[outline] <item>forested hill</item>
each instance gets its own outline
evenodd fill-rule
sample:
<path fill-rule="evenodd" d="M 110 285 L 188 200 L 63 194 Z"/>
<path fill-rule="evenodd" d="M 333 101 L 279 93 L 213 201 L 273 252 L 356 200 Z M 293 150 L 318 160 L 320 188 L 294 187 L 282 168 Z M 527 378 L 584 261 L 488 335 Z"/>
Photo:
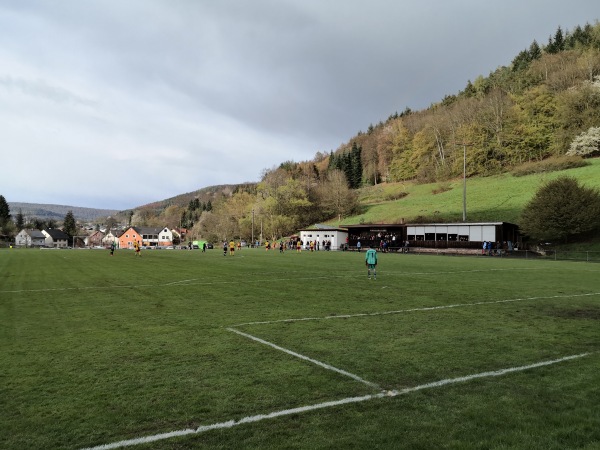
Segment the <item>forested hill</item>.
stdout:
<path fill-rule="evenodd" d="M 25 218 L 37 218 L 43 220 L 53 220 L 58 222 L 62 222 L 68 212 L 71 211 L 76 219 L 85 222 L 94 220 L 98 218 L 110 216 L 117 214 L 116 210 L 99 209 L 61 205 L 41 204 L 14 202 L 9 202 L 9 207 L 12 215 L 16 216 L 20 211 Z"/>
<path fill-rule="evenodd" d="M 241 184 L 236 184 L 218 185 L 205 187 L 195 191 L 182 194 L 163 200 L 158 201 L 138 207 L 137 209 L 147 209 L 154 210 L 158 212 L 163 210 L 171 206 L 187 207 L 189 203 L 196 200 L 205 203 L 213 202 L 224 196 L 229 197 L 235 192 L 240 189 L 249 189 L 257 183 L 243 183 Z"/>
<path fill-rule="evenodd" d="M 467 144 L 467 176 L 502 173 L 526 161 L 538 161 L 551 156 L 566 154 L 577 136 L 600 124 L 600 24 L 596 22 L 565 32 L 559 27 L 546 46 L 541 46 L 535 41 L 517 55 L 509 65 L 500 66 L 488 75 L 467 81 L 464 90 L 447 96 L 423 111 L 413 111 L 408 108 L 366 128 L 366 132 L 359 132 L 331 154 L 337 157 L 329 160 L 329 165 L 344 170 L 350 183 L 356 175 L 355 166 L 340 164 L 340 157 L 351 154 L 353 149 L 359 149 L 361 167 L 359 181 L 364 185 L 410 180 L 429 182 L 447 179 L 463 173 L 463 143 Z"/>

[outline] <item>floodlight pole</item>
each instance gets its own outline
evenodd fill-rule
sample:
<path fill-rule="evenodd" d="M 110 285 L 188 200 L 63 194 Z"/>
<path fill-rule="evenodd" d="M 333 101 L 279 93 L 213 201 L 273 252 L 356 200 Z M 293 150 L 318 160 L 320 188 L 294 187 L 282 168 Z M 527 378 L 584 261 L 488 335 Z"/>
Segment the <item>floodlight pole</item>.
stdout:
<path fill-rule="evenodd" d="M 251 244 L 251 248 L 253 248 L 254 244 L 254 209 L 252 209 L 252 233 Z"/>
<path fill-rule="evenodd" d="M 463 144 L 463 222 L 466 222 L 466 144 Z"/>
<path fill-rule="evenodd" d="M 466 148 L 467 146 L 471 146 L 474 144 L 468 143 L 455 143 L 456 146 L 462 145 L 463 147 L 463 222 L 466 222 L 467 209 L 466 206 L 466 198 L 467 194 L 466 193 Z"/>

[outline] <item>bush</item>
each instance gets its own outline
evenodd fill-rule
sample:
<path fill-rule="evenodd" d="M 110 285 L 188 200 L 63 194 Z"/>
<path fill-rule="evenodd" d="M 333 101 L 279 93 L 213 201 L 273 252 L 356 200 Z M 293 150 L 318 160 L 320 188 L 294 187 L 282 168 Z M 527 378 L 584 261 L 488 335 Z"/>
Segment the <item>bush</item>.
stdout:
<path fill-rule="evenodd" d="M 446 192 L 451 190 L 452 189 L 452 185 L 448 182 L 443 182 L 439 184 L 437 188 L 433 189 L 432 192 L 434 195 Z"/>
<path fill-rule="evenodd" d="M 541 187 L 530 202 L 526 205 L 520 221 L 520 228 L 527 235 L 532 238 L 543 241 L 559 240 L 566 243 L 569 238 L 584 235 L 600 228 L 600 194 L 597 189 L 587 188 L 579 185 L 576 179 L 569 177 L 562 177 L 547 183 Z"/>
<path fill-rule="evenodd" d="M 540 161 L 526 163 L 516 168 L 512 171 L 512 175 L 517 177 L 540 173 L 544 173 L 563 170 L 585 166 L 590 164 L 589 162 L 584 160 L 581 156 L 564 156 L 551 158 Z"/>
<path fill-rule="evenodd" d="M 385 201 L 395 201 L 405 197 L 409 194 L 405 192 L 387 192 L 383 197 Z"/>

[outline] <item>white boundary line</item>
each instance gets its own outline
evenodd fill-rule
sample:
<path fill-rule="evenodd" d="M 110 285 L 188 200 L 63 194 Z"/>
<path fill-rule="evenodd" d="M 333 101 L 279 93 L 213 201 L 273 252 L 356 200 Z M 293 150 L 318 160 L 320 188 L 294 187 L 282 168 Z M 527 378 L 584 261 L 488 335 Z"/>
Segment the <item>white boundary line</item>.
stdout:
<path fill-rule="evenodd" d="M 584 354 L 573 355 L 523 366 L 512 367 L 490 372 L 486 372 L 428 383 L 397 391 L 385 391 L 375 394 L 358 397 L 352 397 L 310 405 L 276 411 L 270 413 L 244 417 L 238 420 L 232 420 L 206 425 L 202 425 L 195 429 L 184 429 L 121 441 L 87 448 L 82 450 L 107 450 L 154 442 L 171 438 L 194 434 L 198 434 L 215 429 L 225 429 L 244 424 L 296 414 L 348 404 L 404 395 L 421 390 L 439 387 L 447 385 L 465 382 L 480 378 L 495 377 L 511 373 L 547 366 L 588 356 L 593 353 L 582 353 Z"/>
<path fill-rule="evenodd" d="M 600 291 L 594 293 L 590 293 L 566 295 L 544 296 L 510 299 L 491 301 L 482 301 L 470 303 L 465 303 L 427 307 L 369 313 L 363 313 L 340 315 L 334 315 L 319 317 L 311 317 L 299 318 L 283 319 L 268 321 L 261 321 L 249 322 L 232 325 L 232 327 L 236 327 L 252 325 L 260 325 L 280 323 L 285 323 L 301 321 L 314 321 L 334 319 L 341 319 L 376 316 L 397 314 L 413 312 L 439 310 L 463 307 L 496 304 L 516 302 L 536 300 L 566 298 L 570 298 L 600 295 Z"/>
<path fill-rule="evenodd" d="M 233 328 L 227 328 L 228 331 L 235 333 L 283 352 L 293 356 L 310 362 L 324 368 L 341 374 L 345 376 L 349 377 L 370 387 L 380 390 L 382 388 L 375 383 L 370 382 L 356 375 L 322 362 L 290 350 L 284 348 L 275 344 L 254 336 L 240 331 Z"/>

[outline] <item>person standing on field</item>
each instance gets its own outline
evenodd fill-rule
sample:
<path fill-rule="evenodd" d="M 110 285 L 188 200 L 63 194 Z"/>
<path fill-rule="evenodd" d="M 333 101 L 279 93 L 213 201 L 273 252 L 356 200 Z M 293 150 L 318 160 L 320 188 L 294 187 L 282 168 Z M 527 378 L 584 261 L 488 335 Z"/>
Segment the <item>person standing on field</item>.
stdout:
<path fill-rule="evenodd" d="M 135 241 L 133 241 L 133 245 L 135 252 L 135 256 L 140 256 L 141 258 L 141 247 L 139 242 Z"/>
<path fill-rule="evenodd" d="M 365 265 L 367 266 L 368 272 L 368 279 L 371 279 L 371 272 L 372 270 L 374 280 L 376 280 L 377 253 L 375 249 L 369 246 L 369 247 L 366 253 L 365 260 Z"/>

